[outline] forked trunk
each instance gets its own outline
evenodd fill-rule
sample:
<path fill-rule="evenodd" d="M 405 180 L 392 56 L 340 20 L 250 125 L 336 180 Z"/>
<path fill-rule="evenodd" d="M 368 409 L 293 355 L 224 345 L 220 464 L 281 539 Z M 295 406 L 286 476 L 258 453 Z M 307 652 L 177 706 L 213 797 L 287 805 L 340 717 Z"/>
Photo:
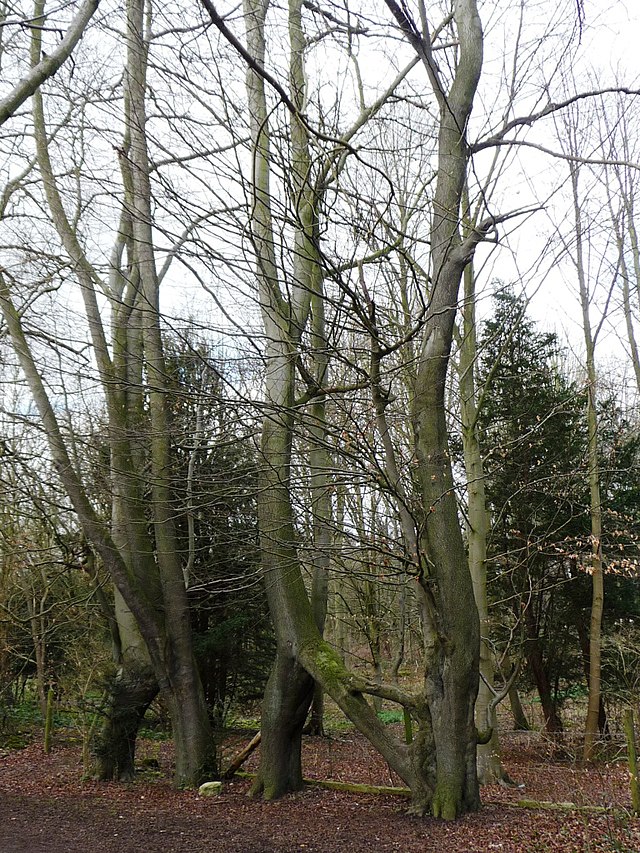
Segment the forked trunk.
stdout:
<path fill-rule="evenodd" d="M 315 203 L 303 190 L 296 195 L 296 256 L 312 262 L 289 282 L 281 282 L 274 250 L 274 232 L 271 213 L 269 116 L 262 77 L 252 69 L 247 77 L 253 151 L 252 238 L 256 255 L 261 308 L 265 331 L 266 407 L 261 446 L 263 462 L 258 504 L 262 556 L 266 588 L 277 637 L 278 655 L 265 698 L 261 769 L 255 789 L 272 798 L 301 784 L 300 736 L 312 690 L 302 668 L 319 683 L 411 788 L 414 811 L 452 818 L 479 805 L 475 758 L 476 736 L 473 714 L 478 678 L 479 636 L 478 616 L 458 518 L 447 439 L 444 390 L 461 275 L 483 233 L 481 228 L 462 244 L 458 232 L 458 215 L 469 153 L 464 136 L 482 64 L 482 32 L 474 0 L 459 0 L 454 15 L 460 43 L 455 79 L 448 95 L 429 56 L 430 48 L 422 43 L 423 56 L 440 108 L 439 169 L 431 236 L 433 293 L 430 298 L 413 415 L 418 475 L 422 489 L 420 553 L 416 555 L 428 632 L 425 695 L 408 697 L 395 687 L 371 683 L 346 670 L 338 654 L 321 639 L 303 581 L 296 545 L 291 498 L 291 453 L 295 407 L 295 366 L 299 358 L 300 337 L 307 322 L 311 293 L 318 293 L 307 273 L 314 270 Z M 417 734 L 411 745 L 403 744 L 381 724 L 365 694 L 391 699 L 407 708 L 417 722 Z M 249 54 L 262 66 L 265 58 L 264 21 L 267 4 L 244 0 Z M 307 183 L 307 166 L 298 170 L 306 144 L 306 126 L 295 110 L 291 120 L 294 182 L 298 171 Z M 289 4 L 292 68 L 302 58 L 301 3 L 295 0 Z M 294 104 L 304 95 L 304 83 L 292 69 L 291 81 Z M 403 26 L 402 10 L 390 3 Z"/>

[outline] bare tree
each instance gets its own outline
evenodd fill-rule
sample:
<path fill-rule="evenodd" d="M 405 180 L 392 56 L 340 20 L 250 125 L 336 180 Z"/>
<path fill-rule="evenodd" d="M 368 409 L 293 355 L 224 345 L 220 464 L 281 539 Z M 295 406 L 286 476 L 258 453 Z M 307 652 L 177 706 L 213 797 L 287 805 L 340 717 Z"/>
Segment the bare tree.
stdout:
<path fill-rule="evenodd" d="M 190 785 L 216 770 L 214 745 L 207 710 L 193 652 L 188 601 L 174 527 L 171 485 L 172 476 L 168 403 L 159 309 L 159 279 L 156 269 L 151 212 L 150 168 L 146 136 L 146 73 L 150 34 L 145 25 L 144 4 L 134 2 L 127 6 L 124 139 L 120 154 L 123 191 L 119 224 L 111 259 L 111 279 L 105 280 L 86 255 L 76 222 L 67 214 L 50 154 L 51 136 L 45 124 L 44 97 L 39 89 L 33 95 L 33 120 L 37 160 L 51 219 L 80 285 L 92 345 L 108 412 L 111 486 L 114 495 L 111 529 L 92 505 L 37 364 L 12 295 L 13 278 L 7 270 L 2 274 L 0 300 L 10 338 L 40 413 L 54 463 L 89 543 L 96 549 L 115 584 L 122 654 L 120 674 L 114 683 L 110 719 L 100 744 L 98 774 L 125 777 L 133 773 L 133 752 L 137 728 L 152 697 L 160 690 L 171 716 L 176 747 L 176 777 L 179 784 Z M 99 303 L 100 294 L 108 294 L 111 311 L 111 341 L 105 329 Z M 32 37 L 31 58 L 35 64 L 40 54 L 40 31 L 35 29 Z"/>
<path fill-rule="evenodd" d="M 84 33 L 99 4 L 99 0 L 85 0 L 70 23 L 66 33 L 50 54 L 43 53 L 31 66 L 25 75 L 0 102 L 0 126 L 2 126 L 45 81 L 55 75 L 64 63 L 68 60 Z M 42 7 L 36 6 L 34 15 L 26 22 L 27 26 L 43 29 L 47 18 Z M 12 25 L 19 28 L 25 26 L 25 22 L 20 20 L 11 21 L 5 18 L 1 25 L 6 28 Z"/>

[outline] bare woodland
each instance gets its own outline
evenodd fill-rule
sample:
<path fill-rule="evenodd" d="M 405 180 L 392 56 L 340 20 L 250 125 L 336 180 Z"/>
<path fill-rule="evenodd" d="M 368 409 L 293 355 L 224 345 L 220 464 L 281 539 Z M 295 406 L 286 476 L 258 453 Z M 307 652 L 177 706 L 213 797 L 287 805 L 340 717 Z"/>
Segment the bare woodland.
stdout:
<path fill-rule="evenodd" d="M 171 725 L 177 787 L 194 787 L 223 773 L 217 734 L 241 684 L 260 706 L 260 755 L 250 793 L 269 801 L 303 788 L 303 733 L 323 731 L 323 702 L 340 710 L 409 790 L 412 815 L 454 819 L 481 807 L 481 783 L 513 784 L 502 764 L 497 708 L 511 704 L 516 727 L 527 725 L 519 694 L 537 695 L 540 725 L 556 749 L 564 748 L 563 707 L 578 697 L 580 758 L 588 766 L 638 702 L 640 492 L 638 488 L 640 252 L 635 214 L 639 82 L 621 61 L 617 75 L 588 64 L 599 22 L 582 0 L 555 2 L 272 2 L 156 4 L 150 0 L 53 4 L 37 0 L 32 7 L 0 4 L 1 123 L 0 324 L 0 689 L 14 701 L 28 678 L 45 719 L 49 694 L 83 697 L 86 771 L 101 781 L 133 779 L 138 731 L 150 706 L 161 706 Z M 390 708 L 403 723 L 402 731 L 386 724 Z"/>

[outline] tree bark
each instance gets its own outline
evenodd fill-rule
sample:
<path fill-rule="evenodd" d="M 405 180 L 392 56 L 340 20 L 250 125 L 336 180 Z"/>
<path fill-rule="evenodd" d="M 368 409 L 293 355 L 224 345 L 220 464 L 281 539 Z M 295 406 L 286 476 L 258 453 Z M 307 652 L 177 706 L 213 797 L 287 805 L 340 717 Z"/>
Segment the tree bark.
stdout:
<path fill-rule="evenodd" d="M 520 698 L 519 692 L 516 684 L 511 686 L 508 694 L 510 703 L 511 710 L 514 722 L 514 731 L 530 731 L 531 727 L 524 711 Z"/>
<path fill-rule="evenodd" d="M 93 745 L 94 763 L 93 775 L 98 779 L 104 781 L 130 781 L 134 779 L 136 741 L 139 728 L 147 709 L 157 694 L 158 690 L 157 680 L 152 668 L 128 658 L 119 668 L 109 688 L 109 700 L 106 710 L 105 722 Z"/>
<path fill-rule="evenodd" d="M 583 255 L 582 221 L 579 200 L 579 168 L 574 162 L 570 167 L 571 184 L 573 196 L 576 237 L 576 264 L 586 352 L 587 386 L 588 468 L 588 476 L 590 497 L 591 551 L 590 571 L 592 579 L 592 596 L 589 641 L 589 689 L 583 753 L 583 761 L 588 762 L 593 760 L 598 735 L 601 700 L 601 636 L 604 605 L 604 586 L 602 548 L 602 506 L 600 485 L 599 442 L 597 403 L 597 376 L 595 360 L 595 337 L 591 328 L 589 309 L 590 300 Z"/>

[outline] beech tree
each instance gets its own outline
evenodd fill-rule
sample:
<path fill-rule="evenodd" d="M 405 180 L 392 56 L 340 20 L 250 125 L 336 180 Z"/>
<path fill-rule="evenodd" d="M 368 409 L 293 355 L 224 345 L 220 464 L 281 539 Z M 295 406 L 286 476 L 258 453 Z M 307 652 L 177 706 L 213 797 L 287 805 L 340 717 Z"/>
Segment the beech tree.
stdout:
<path fill-rule="evenodd" d="M 448 83 L 436 68 L 428 23 L 419 32 L 398 6 L 388 4 L 425 66 L 439 109 L 438 167 L 431 230 L 431 287 L 413 391 L 412 414 L 417 482 L 420 490 L 414 557 L 425 636 L 424 690 L 412 695 L 393 686 L 370 683 L 347 670 L 334 650 L 322 638 L 316 626 L 298 558 L 291 495 L 291 451 L 295 412 L 295 372 L 302 333 L 308 320 L 311 300 L 322 283 L 323 270 L 319 255 L 320 199 L 333 167 L 347 159 L 354 130 L 337 136 L 339 155 L 330 152 L 314 176 L 308 151 L 313 131 L 304 112 L 302 4 L 294 0 L 289 5 L 290 91 L 277 90 L 289 109 L 294 181 L 302 179 L 295 197 L 293 275 L 285 282 L 275 254 L 270 117 L 265 88 L 275 80 L 265 69 L 266 5 L 246 0 L 244 8 L 248 47 L 231 38 L 248 63 L 247 86 L 253 147 L 252 234 L 260 305 L 265 329 L 266 397 L 268 412 L 262 431 L 263 478 L 260 490 L 259 513 L 265 581 L 278 642 L 278 653 L 263 703 L 261 768 L 254 790 L 270 798 L 301 786 L 300 737 L 310 699 L 311 676 L 328 692 L 412 789 L 414 810 L 450 818 L 479 806 L 475 751 L 478 738 L 473 715 L 478 676 L 479 631 L 477 614 L 458 516 L 447 437 L 444 392 L 461 276 L 477 245 L 496 224 L 485 221 L 463 239 L 459 229 L 459 214 L 469 155 L 465 133 L 482 64 L 482 31 L 475 2 L 459 2 L 450 20 L 458 45 L 452 78 Z M 417 722 L 418 733 L 411 746 L 397 742 L 379 722 L 365 694 L 387 698 L 404 705 Z M 213 20 L 230 37 L 228 29 L 209 1 L 204 3 Z"/>
<path fill-rule="evenodd" d="M 54 464 L 88 542 L 95 549 L 114 582 L 121 654 L 120 668 L 113 686 L 110 715 L 98 749 L 98 776 L 124 778 L 132 774 L 136 731 L 148 704 L 160 689 L 170 713 L 176 747 L 176 781 L 182 785 L 195 784 L 215 770 L 215 751 L 209 719 L 193 651 L 188 601 L 175 531 L 171 484 L 171 458 L 167 382 L 159 315 L 159 277 L 156 267 L 151 209 L 150 170 L 146 128 L 146 75 L 150 33 L 145 24 L 144 4 L 135 0 L 127 5 L 123 143 L 120 161 L 123 191 L 109 279 L 105 279 L 89 259 L 79 233 L 78 220 L 67 212 L 50 152 L 51 136 L 46 125 L 43 92 L 37 89 L 32 98 L 36 159 L 51 219 L 79 285 L 108 414 L 112 508 L 110 525 L 98 514 L 87 493 L 31 347 L 14 296 L 17 289 L 15 277 L 5 268 L 0 277 L 0 304 L 9 336 L 39 412 Z M 41 29 L 34 27 L 31 40 L 31 65 L 36 65 L 41 54 Z M 105 329 L 98 294 L 107 294 L 111 315 L 111 337 Z M 44 19 L 44 3 L 38 3 L 35 18 Z"/>

